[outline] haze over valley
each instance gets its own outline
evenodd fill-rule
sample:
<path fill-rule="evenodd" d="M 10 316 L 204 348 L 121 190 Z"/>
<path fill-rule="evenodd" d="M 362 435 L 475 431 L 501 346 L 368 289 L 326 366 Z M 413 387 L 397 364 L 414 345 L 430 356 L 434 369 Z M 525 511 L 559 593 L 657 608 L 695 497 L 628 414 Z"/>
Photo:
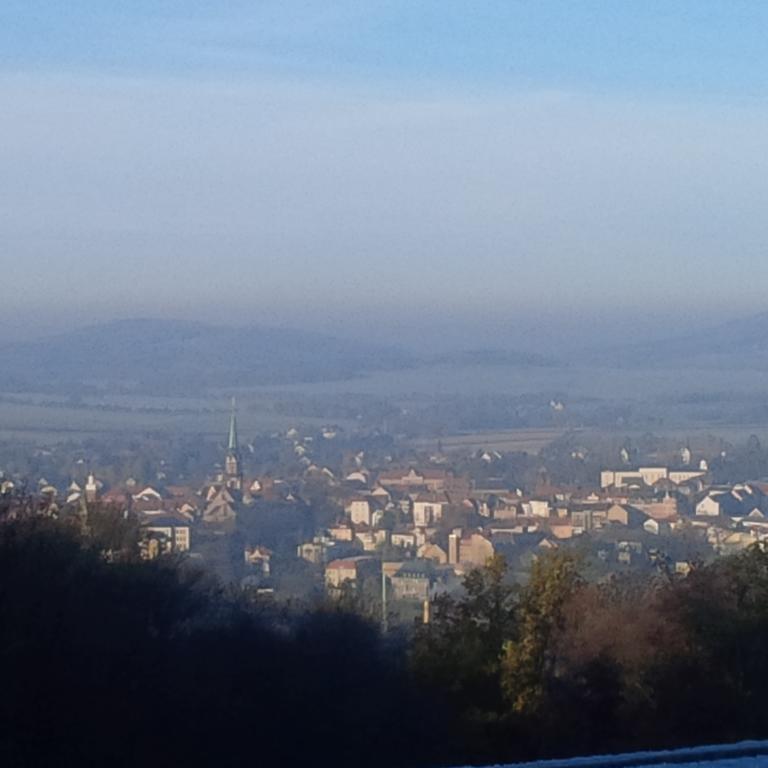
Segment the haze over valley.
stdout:
<path fill-rule="evenodd" d="M 433 416 L 424 429 L 445 434 L 500 428 L 596 428 L 620 431 L 714 429 L 761 431 L 768 426 L 768 398 L 765 394 L 765 373 L 768 368 L 768 315 L 757 315 L 679 335 L 672 332 L 647 343 L 632 335 L 626 343 L 594 344 L 590 336 L 568 349 L 550 351 L 543 339 L 514 333 L 478 339 L 484 346 L 429 352 L 408 347 L 286 328 L 240 327 L 169 320 L 122 320 L 0 346 L 4 366 L 0 372 L 0 434 L 62 436 L 123 430 L 141 432 L 161 425 L 174 431 L 215 434 L 220 427 L 216 420 L 233 393 L 239 396 L 247 426 L 287 427 L 294 423 L 337 420 L 349 425 L 356 420 L 381 426 L 387 409 L 454 412 L 442 427 Z M 480 400 L 493 396 L 506 405 L 496 424 L 490 423 Z M 565 413 L 551 411 L 552 400 L 562 400 L 567 406 Z M 456 418 L 457 403 L 463 416 Z"/>

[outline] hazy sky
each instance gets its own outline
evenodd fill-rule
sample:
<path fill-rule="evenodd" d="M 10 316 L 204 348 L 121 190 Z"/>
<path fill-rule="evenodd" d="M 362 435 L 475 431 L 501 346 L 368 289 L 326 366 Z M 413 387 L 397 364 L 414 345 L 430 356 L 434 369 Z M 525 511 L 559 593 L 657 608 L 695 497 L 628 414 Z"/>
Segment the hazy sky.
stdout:
<path fill-rule="evenodd" d="M 0 317 L 5 337 L 36 326 L 145 315 L 368 328 L 380 322 L 403 333 L 414 317 L 474 318 L 500 329 L 513 318 L 614 318 L 617 311 L 627 317 L 728 317 L 763 309 L 768 272 L 768 45 L 768 3 L 733 0 L 582 2 L 578 0 L 345 2 L 79 1 L 3 0 L 0 11 L 0 271 L 5 289 Z"/>

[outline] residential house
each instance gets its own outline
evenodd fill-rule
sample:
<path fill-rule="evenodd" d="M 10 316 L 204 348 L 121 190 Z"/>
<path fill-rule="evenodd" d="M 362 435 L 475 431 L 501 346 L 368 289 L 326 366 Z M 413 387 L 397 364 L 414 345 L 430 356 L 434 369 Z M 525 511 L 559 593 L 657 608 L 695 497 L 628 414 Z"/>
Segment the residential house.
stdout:
<path fill-rule="evenodd" d="M 391 578 L 393 597 L 400 600 L 411 600 L 423 602 L 429 599 L 435 579 L 434 564 L 428 560 L 413 560 L 403 564 Z"/>
<path fill-rule="evenodd" d="M 576 533 L 584 533 L 592 530 L 595 526 L 594 510 L 590 508 L 586 508 L 584 509 L 573 509 L 571 513 L 571 519 L 575 534 Z"/>
<path fill-rule="evenodd" d="M 371 492 L 371 496 L 381 502 L 386 503 L 390 501 L 392 497 L 389 491 L 381 485 L 377 485 Z"/>
<path fill-rule="evenodd" d="M 632 505 L 647 516 L 657 520 L 672 520 L 676 518 L 678 514 L 678 501 L 676 497 L 667 495 L 660 501 L 652 501 L 648 502 L 634 499 Z"/>
<path fill-rule="evenodd" d="M 530 517 L 547 518 L 550 516 L 551 510 L 550 504 L 548 500 L 540 499 L 530 499 L 522 503 L 523 516 Z"/>
<path fill-rule="evenodd" d="M 426 543 L 417 549 L 417 557 L 423 560 L 429 560 L 441 565 L 448 564 L 448 555 L 445 550 L 438 545 L 433 543 Z"/>
<path fill-rule="evenodd" d="M 109 505 L 114 505 L 126 509 L 130 508 L 131 504 L 131 494 L 129 490 L 122 486 L 114 486 L 104 493 L 102 494 L 101 499 L 102 502 Z"/>
<path fill-rule="evenodd" d="M 370 500 L 366 496 L 358 495 L 349 498 L 345 506 L 345 512 L 350 517 L 352 524 L 362 524 L 368 526 L 372 525 L 372 506 Z"/>
<path fill-rule="evenodd" d="M 643 524 L 643 529 L 648 533 L 655 535 L 668 535 L 671 531 L 671 527 L 669 521 L 649 517 Z"/>
<path fill-rule="evenodd" d="M 413 501 L 413 518 L 414 526 L 419 527 L 427 527 L 432 525 L 442 519 L 448 507 L 448 502 L 444 495 L 422 493 L 417 495 Z"/>
<path fill-rule="evenodd" d="M 720 554 L 725 555 L 737 554 L 755 544 L 758 540 L 757 536 L 752 531 L 735 531 L 726 535 L 721 542 L 719 549 Z"/>
<path fill-rule="evenodd" d="M 331 591 L 340 589 L 346 582 L 357 586 L 367 575 L 374 575 L 380 568 L 380 560 L 374 557 L 362 555 L 348 558 L 334 560 L 327 564 L 325 571 L 325 585 Z"/>
<path fill-rule="evenodd" d="M 365 552 L 370 552 L 375 551 L 378 544 L 382 542 L 378 534 L 388 534 L 384 531 L 375 531 L 363 526 L 356 528 L 355 534 L 355 538 L 362 546 Z"/>
<path fill-rule="evenodd" d="M 458 563 L 465 566 L 474 567 L 480 567 L 486 565 L 489 559 L 494 556 L 495 549 L 490 539 L 480 533 L 472 533 L 461 538 L 458 543 Z"/>
<path fill-rule="evenodd" d="M 625 540 L 616 542 L 617 558 L 618 562 L 626 565 L 630 565 L 642 556 L 643 552 L 643 546 L 641 542 L 630 540 Z"/>
<path fill-rule="evenodd" d="M 390 542 L 392 546 L 399 547 L 405 549 L 416 549 L 416 534 L 412 531 L 407 530 L 405 531 L 394 531 L 391 533 Z"/>
<path fill-rule="evenodd" d="M 160 491 L 151 486 L 147 486 L 132 494 L 131 501 L 131 507 L 133 511 L 139 512 L 159 510 L 164 508 L 164 496 Z"/>
<path fill-rule="evenodd" d="M 387 489 L 396 488 L 418 488 L 422 487 L 433 492 L 439 492 L 447 490 L 452 474 L 445 470 L 434 470 L 430 469 L 420 470 L 411 467 L 406 470 L 398 469 L 387 470 L 380 473 L 378 479 L 378 483 Z"/>
<path fill-rule="evenodd" d="M 521 515 L 520 504 L 520 498 L 517 496 L 496 496 L 492 508 L 492 515 L 494 520 L 503 520 L 516 518 Z"/>
<path fill-rule="evenodd" d="M 647 516 L 635 507 L 627 504 L 614 504 L 608 510 L 606 517 L 606 521 L 610 523 L 617 523 L 628 527 L 637 528 L 641 527 L 647 518 Z"/>
<path fill-rule="evenodd" d="M 341 523 L 328 528 L 328 533 L 331 539 L 335 541 L 350 542 L 354 540 L 355 534 L 353 527 L 346 523 Z"/>
<path fill-rule="evenodd" d="M 328 552 L 336 546 L 336 542 L 328 537 L 322 536 L 315 536 L 312 541 L 300 544 L 297 548 L 297 556 L 309 562 L 315 564 L 323 564 L 328 558 Z"/>
<path fill-rule="evenodd" d="M 737 484 L 729 488 L 712 488 L 695 506 L 696 515 L 710 517 L 725 516 L 738 519 L 747 517 L 755 510 L 761 513 L 768 512 L 768 497 L 757 484 L 747 483 L 745 484 Z"/>
<path fill-rule="evenodd" d="M 369 483 L 369 474 L 367 470 L 363 469 L 355 469 L 344 476 L 344 481 L 354 487 L 359 488 L 367 488 Z"/>
<path fill-rule="evenodd" d="M 467 477 L 455 475 L 452 471 L 444 469 L 427 469 L 419 470 L 410 466 L 407 470 L 397 469 L 385 470 L 378 475 L 378 483 L 390 491 L 394 489 L 415 490 L 423 488 L 432 493 L 448 492 L 458 498 L 462 498 L 470 493 L 470 483 Z"/>
<path fill-rule="evenodd" d="M 577 530 L 574 526 L 571 520 L 567 519 L 554 518 L 550 520 L 544 526 L 549 528 L 551 536 L 558 540 L 564 540 L 572 538 L 576 534 Z"/>
<path fill-rule="evenodd" d="M 245 563 L 262 576 L 269 576 L 271 572 L 271 567 L 272 551 L 265 547 L 256 545 L 258 546 L 246 546 L 244 550 L 244 557 Z"/>
<path fill-rule="evenodd" d="M 191 544 L 190 524 L 188 520 L 180 515 L 170 513 L 168 514 L 142 515 L 140 526 L 140 545 L 142 557 L 146 559 L 153 559 L 163 554 L 177 554 L 189 551 Z"/>
<path fill-rule="evenodd" d="M 721 516 L 721 507 L 720 498 L 725 494 L 722 492 L 710 491 L 707 495 L 698 502 L 695 507 L 695 512 L 696 516 L 715 517 Z"/>

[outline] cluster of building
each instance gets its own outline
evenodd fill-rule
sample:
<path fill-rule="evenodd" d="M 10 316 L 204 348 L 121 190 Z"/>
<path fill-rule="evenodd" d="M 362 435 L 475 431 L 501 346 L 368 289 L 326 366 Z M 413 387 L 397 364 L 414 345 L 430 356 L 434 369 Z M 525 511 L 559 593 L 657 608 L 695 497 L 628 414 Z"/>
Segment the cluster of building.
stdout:
<path fill-rule="evenodd" d="M 233 402 L 226 452 L 223 463 L 201 487 L 168 484 L 144 485 L 131 478 L 108 488 L 90 472 L 84 482 L 73 481 L 61 491 L 43 478 L 37 482 L 37 494 L 16 496 L 16 504 L 10 503 L 5 513 L 6 519 L 14 519 L 26 513 L 54 517 L 66 514 L 87 519 L 89 508 L 109 509 L 118 514 L 136 521 L 139 529 L 138 544 L 141 557 L 151 560 L 162 555 L 185 555 L 193 552 L 193 541 L 203 535 L 226 536 L 234 531 L 239 512 L 263 499 L 292 501 L 293 497 L 287 483 L 269 478 L 246 478 L 242 470 L 242 460 L 238 441 L 236 416 Z M 272 551 L 256 542 L 245 542 L 243 560 L 253 577 L 270 575 Z M 12 480 L 5 478 L 0 486 L 0 496 L 12 498 L 16 487 Z M 30 499 L 34 499 L 34 508 L 30 508 Z"/>
<path fill-rule="evenodd" d="M 405 467 L 376 473 L 358 469 L 345 475 L 343 492 L 344 516 L 339 522 L 298 547 L 299 557 L 324 565 L 326 585 L 331 592 L 382 574 L 395 598 L 423 600 L 458 583 L 467 570 L 483 565 L 498 551 L 524 568 L 542 551 L 557 549 L 586 534 L 596 556 L 610 568 L 664 565 L 684 574 L 701 550 L 691 551 L 692 540 L 714 554 L 730 554 L 768 539 L 768 484 L 754 483 L 712 487 L 704 461 L 697 469 L 660 466 L 601 471 L 600 481 L 590 488 L 541 485 L 531 494 L 503 487 L 483 487 L 444 468 Z"/>
<path fill-rule="evenodd" d="M 522 573 L 541 552 L 566 546 L 581 538 L 607 569 L 664 564 L 679 572 L 687 571 L 694 556 L 687 545 L 694 541 L 706 546 L 710 554 L 728 554 L 768 539 L 768 484 L 757 482 L 726 486 L 713 486 L 704 459 L 694 466 L 687 447 L 680 468 L 663 465 L 628 467 L 602 470 L 591 487 L 552 485 L 543 480 L 530 492 L 455 471 L 449 463 L 426 460 L 407 466 L 366 467 L 364 453 L 350 454 L 343 466 L 332 469 L 313 462 L 311 442 L 293 430 L 287 434 L 302 470 L 301 478 L 245 477 L 233 404 L 223 464 L 199 487 L 164 484 L 142 485 L 131 479 L 108 489 L 91 473 L 83 483 L 73 482 L 60 492 L 41 477 L 32 509 L 27 499 L 25 513 L 57 515 L 63 507 L 86 515 L 89 505 L 102 503 L 134 517 L 140 528 L 139 544 L 142 557 L 153 558 L 167 554 L 195 554 L 196 539 L 226 539 L 238 529 L 238 518 L 265 501 L 302 505 L 302 482 L 325 488 L 327 501 L 336 505 L 338 517 L 298 545 L 295 557 L 310 564 L 331 596 L 362 588 L 366 582 L 379 585 L 383 596 L 394 600 L 427 602 L 441 591 L 457 589 L 467 571 L 485 565 L 495 553 L 501 553 Z M 242 546 L 243 583 L 264 588 L 274 573 L 273 551 L 261 541 L 245 539 Z M 0 493 L 8 497 L 14 489 L 12 480 L 0 478 Z M 501 459 L 498 452 L 485 452 L 479 459 L 490 464 Z M 333 440 L 336 432 L 329 427 L 321 439 Z"/>

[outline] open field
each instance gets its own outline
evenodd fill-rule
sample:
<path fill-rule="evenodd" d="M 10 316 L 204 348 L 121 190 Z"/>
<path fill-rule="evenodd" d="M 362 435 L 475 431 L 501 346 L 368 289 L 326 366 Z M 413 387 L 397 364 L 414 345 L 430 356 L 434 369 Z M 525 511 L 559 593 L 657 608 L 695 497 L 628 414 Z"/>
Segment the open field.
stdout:
<path fill-rule="evenodd" d="M 567 365 L 546 367 L 499 365 L 432 365 L 394 371 L 382 371 L 348 380 L 283 385 L 279 390 L 281 394 L 365 394 L 392 398 L 417 395 L 433 396 L 506 394 L 513 395 L 557 393 L 565 397 L 634 400 L 669 399 L 692 395 L 706 397 L 751 396 L 768 391 L 768 376 L 765 371 L 746 368 L 633 368 Z M 249 392 L 275 392 L 275 386 L 250 387 Z"/>
<path fill-rule="evenodd" d="M 479 450 L 495 450 L 501 452 L 521 452 L 536 453 L 549 444 L 564 434 L 564 430 L 543 428 L 539 429 L 514 429 L 446 436 L 440 439 L 430 438 L 419 438 L 411 441 L 411 445 L 417 449 L 426 450 L 436 449 L 439 441 L 445 451 L 462 451 L 467 453 Z"/>
<path fill-rule="evenodd" d="M 469 415 L 463 424 L 441 436 L 443 446 L 448 449 L 490 448 L 503 451 L 538 451 L 567 429 L 599 427 L 603 431 L 631 434 L 639 432 L 684 436 L 703 431 L 730 439 L 768 432 L 768 389 L 764 372 L 747 369 L 646 370 L 584 367 L 436 366 L 376 374 L 342 381 L 242 388 L 237 391 L 240 426 L 245 436 L 297 426 L 317 426 L 330 422 L 351 429 L 367 405 L 404 409 L 413 413 L 437 404 L 449 415 L 459 406 Z M 62 395 L 12 392 L 0 393 L 0 439 L 64 440 L 115 433 L 141 434 L 160 431 L 178 435 L 190 434 L 217 437 L 225 430 L 232 388 L 189 397 L 103 394 Z M 566 409 L 560 422 L 544 418 L 523 427 L 499 419 L 499 430 L 493 420 L 495 401 L 482 400 L 495 397 L 533 399 L 546 411 L 549 397 L 564 401 Z M 483 421 L 472 425 L 472 408 L 485 408 Z M 437 445 L 437 437 L 416 441 L 414 445 L 428 449 Z M 436 434 L 441 430 L 440 415 L 423 434 Z"/>
<path fill-rule="evenodd" d="M 415 438 L 408 443 L 417 450 L 435 451 L 440 445 L 445 452 L 457 451 L 469 453 L 479 450 L 495 450 L 501 452 L 525 452 L 535 454 L 563 435 L 567 431 L 547 428 L 535 429 L 526 428 L 450 435 L 440 438 Z M 745 442 L 750 435 L 757 435 L 761 442 L 768 443 L 768 424 L 737 425 L 731 424 L 724 424 L 716 427 L 691 425 L 685 428 L 659 429 L 653 431 L 656 436 L 674 438 L 696 442 L 697 437 L 715 436 L 733 442 Z M 633 439 L 641 437 L 642 431 L 631 429 L 616 430 L 616 432 Z M 600 431 L 592 429 L 575 429 L 573 433 L 583 435 L 586 439 Z"/>
<path fill-rule="evenodd" d="M 120 433 L 141 435 L 158 431 L 176 435 L 192 434 L 215 438 L 225 435 L 228 422 L 229 402 L 221 399 L 165 402 L 161 397 L 138 404 L 116 403 L 110 400 L 95 402 L 84 401 L 75 405 L 62 401 L 43 401 L 38 398 L 37 402 L 0 399 L 0 439 L 23 439 L 41 442 L 51 442 Z M 296 418 L 273 411 L 271 401 L 263 398 L 239 407 L 238 418 L 244 438 L 260 432 L 285 429 L 296 423 Z M 303 424 L 321 424 L 323 419 L 301 418 Z"/>

